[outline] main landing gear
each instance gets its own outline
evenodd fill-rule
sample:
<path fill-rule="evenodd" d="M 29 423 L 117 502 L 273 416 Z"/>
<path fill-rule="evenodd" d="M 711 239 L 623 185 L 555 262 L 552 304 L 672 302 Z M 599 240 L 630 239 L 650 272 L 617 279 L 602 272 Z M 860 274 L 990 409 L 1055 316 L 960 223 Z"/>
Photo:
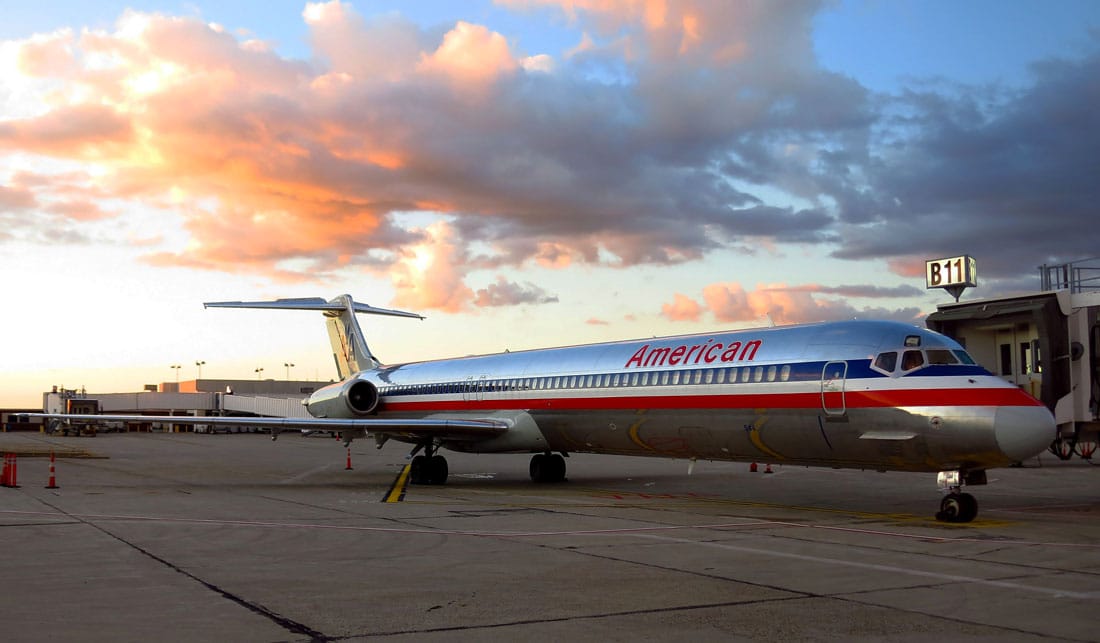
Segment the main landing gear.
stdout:
<path fill-rule="evenodd" d="M 419 485 L 445 485 L 448 475 L 448 464 L 445 457 L 437 453 L 438 447 L 429 443 L 417 445 L 411 453 L 412 457 L 409 474 L 409 483 Z M 537 483 L 555 483 L 564 482 L 566 475 L 566 464 L 563 455 L 546 452 L 535 454 L 531 460 L 529 470 L 531 480 Z M 423 449 L 423 454 L 418 454 Z"/>
<path fill-rule="evenodd" d="M 530 478 L 533 482 L 540 483 L 557 483 L 565 481 L 566 469 L 566 464 L 562 454 L 554 454 L 548 452 L 536 454 L 532 457 L 529 467 Z"/>
<path fill-rule="evenodd" d="M 978 515 L 978 503 L 972 495 L 961 491 L 962 485 L 986 485 L 986 475 L 984 470 L 964 471 L 945 471 L 938 474 L 938 484 L 941 490 L 949 492 L 942 498 L 940 510 L 936 515 L 936 519 L 944 522 L 963 523 L 971 522 Z"/>
<path fill-rule="evenodd" d="M 425 453 L 421 455 L 414 455 L 410 465 L 409 480 L 411 484 L 422 485 L 445 485 L 448 475 L 448 465 L 445 457 L 436 453 L 437 447 L 430 443 L 418 445 L 411 454 L 416 454 L 422 447 Z"/>

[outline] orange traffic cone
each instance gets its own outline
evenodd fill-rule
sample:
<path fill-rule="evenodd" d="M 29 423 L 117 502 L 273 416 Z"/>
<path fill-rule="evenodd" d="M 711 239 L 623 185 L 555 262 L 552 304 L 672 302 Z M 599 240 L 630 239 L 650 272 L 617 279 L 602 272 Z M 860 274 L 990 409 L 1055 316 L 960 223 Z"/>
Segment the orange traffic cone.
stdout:
<path fill-rule="evenodd" d="M 750 465 L 749 470 L 750 472 L 754 472 L 754 473 L 758 471 L 758 466 L 756 462 L 752 462 Z"/>
<path fill-rule="evenodd" d="M 17 477 L 17 454 L 9 453 L 5 455 L 2 476 L 2 486 L 12 488 L 18 488 Z"/>
<path fill-rule="evenodd" d="M 352 470 L 352 466 L 350 446 L 347 449 L 347 457 L 345 470 Z"/>
<path fill-rule="evenodd" d="M 764 473 L 769 474 L 773 473 L 772 467 L 771 467 L 770 463 L 766 465 L 766 467 Z"/>
<path fill-rule="evenodd" d="M 49 467 L 49 478 L 47 486 L 44 488 L 49 489 L 56 489 L 60 487 L 56 484 L 55 469 L 55 455 L 53 451 L 51 451 Z"/>

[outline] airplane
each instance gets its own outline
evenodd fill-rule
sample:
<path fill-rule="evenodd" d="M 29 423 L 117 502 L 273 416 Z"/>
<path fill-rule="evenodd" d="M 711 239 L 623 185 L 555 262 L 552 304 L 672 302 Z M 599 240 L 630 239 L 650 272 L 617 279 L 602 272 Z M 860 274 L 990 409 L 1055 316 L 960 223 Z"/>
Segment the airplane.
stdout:
<path fill-rule="evenodd" d="M 531 453 L 529 472 L 534 483 L 557 483 L 566 480 L 566 457 L 577 452 L 688 459 L 697 460 L 757 462 L 884 471 L 935 472 L 943 495 L 937 520 L 970 523 L 978 514 L 977 500 L 961 488 L 987 484 L 986 469 L 1012 466 L 1045 450 L 1056 436 L 1053 414 L 1038 400 L 979 366 L 958 342 L 931 330 L 895 321 L 838 321 L 567 346 L 390 365 L 384 364 L 369 349 L 356 313 L 424 319 L 418 314 L 369 306 L 345 294 L 328 301 L 320 298 L 208 302 L 203 307 L 319 311 L 324 315 L 340 381 L 315 391 L 303 402 L 311 418 L 30 414 L 65 422 L 132 421 L 265 427 L 275 440 L 283 430 L 339 432 L 346 446 L 358 438 L 373 437 L 379 449 L 389 440 L 412 444 L 409 482 L 420 485 L 442 485 L 448 478 L 448 464 L 440 449 L 471 453 Z"/>

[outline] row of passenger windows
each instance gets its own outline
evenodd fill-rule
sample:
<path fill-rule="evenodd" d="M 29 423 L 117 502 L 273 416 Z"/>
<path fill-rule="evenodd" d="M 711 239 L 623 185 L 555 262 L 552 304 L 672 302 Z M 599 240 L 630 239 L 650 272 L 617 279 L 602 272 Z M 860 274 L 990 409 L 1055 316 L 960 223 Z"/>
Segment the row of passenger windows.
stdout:
<path fill-rule="evenodd" d="M 790 381 L 792 377 L 792 365 L 765 366 L 604 374 L 559 376 L 531 378 L 467 380 L 460 382 L 384 387 L 380 389 L 383 395 L 416 395 L 455 394 L 475 392 L 493 392 L 634 387 L 749 383 Z M 820 379 L 822 364 L 802 364 L 798 374 L 807 376 L 796 379 Z"/>
<path fill-rule="evenodd" d="M 379 387 L 383 395 L 435 395 L 523 391 L 639 387 L 801 381 L 820 380 L 824 362 L 808 363 L 778 365 L 642 372 L 499 379 L 472 379 L 456 382 Z M 974 361 L 965 351 L 941 349 L 909 350 L 879 353 L 873 362 L 874 369 L 888 373 L 906 372 L 928 365 L 960 364 L 973 365 Z"/>

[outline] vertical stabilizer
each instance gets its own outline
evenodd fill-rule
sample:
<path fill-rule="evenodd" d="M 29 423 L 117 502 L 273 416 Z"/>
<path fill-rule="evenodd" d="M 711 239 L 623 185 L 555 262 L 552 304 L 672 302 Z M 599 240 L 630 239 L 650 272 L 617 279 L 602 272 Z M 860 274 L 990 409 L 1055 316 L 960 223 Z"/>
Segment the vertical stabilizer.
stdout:
<path fill-rule="evenodd" d="M 334 359 L 341 381 L 359 372 L 380 366 L 380 361 L 374 357 L 366 343 L 362 330 L 355 316 L 355 305 L 350 295 L 344 294 L 327 303 L 341 306 L 338 310 L 329 310 L 324 313 Z"/>
<path fill-rule="evenodd" d="M 379 367 L 381 363 L 373 354 L 366 342 L 364 334 L 355 315 L 360 313 L 407 317 L 423 319 L 421 315 L 409 312 L 378 308 L 355 302 L 350 295 L 345 294 L 328 301 L 321 298 L 281 299 L 270 301 L 244 302 L 207 302 L 203 307 L 280 309 L 311 310 L 322 311 L 325 317 L 334 359 L 340 379 L 344 380 L 362 371 Z"/>

